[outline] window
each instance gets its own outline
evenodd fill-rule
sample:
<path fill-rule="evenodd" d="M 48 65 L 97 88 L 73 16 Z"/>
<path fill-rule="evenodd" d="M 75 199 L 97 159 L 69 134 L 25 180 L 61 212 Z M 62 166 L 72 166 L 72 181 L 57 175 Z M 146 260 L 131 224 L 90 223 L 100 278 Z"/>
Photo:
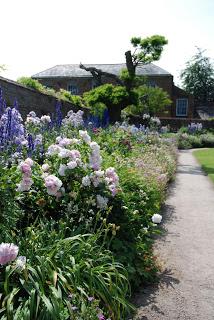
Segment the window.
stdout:
<path fill-rule="evenodd" d="M 74 95 L 78 95 L 79 91 L 77 86 L 73 84 L 68 84 L 67 89 L 70 93 Z"/>
<path fill-rule="evenodd" d="M 148 83 L 148 87 L 153 87 L 153 88 L 157 87 L 157 85 L 155 81 L 153 80 L 149 80 Z"/>
<path fill-rule="evenodd" d="M 94 79 L 92 79 L 91 89 L 95 89 L 97 86 L 96 81 L 95 83 Z"/>
<path fill-rule="evenodd" d="M 176 102 L 176 116 L 187 116 L 188 104 L 188 99 L 186 98 L 179 98 L 181 99 L 177 99 Z"/>

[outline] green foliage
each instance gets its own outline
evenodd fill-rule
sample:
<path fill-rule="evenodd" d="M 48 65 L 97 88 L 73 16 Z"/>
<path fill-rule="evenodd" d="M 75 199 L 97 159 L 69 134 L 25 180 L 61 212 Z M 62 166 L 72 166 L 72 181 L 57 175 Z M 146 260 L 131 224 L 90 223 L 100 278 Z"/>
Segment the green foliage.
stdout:
<path fill-rule="evenodd" d="M 37 80 L 33 79 L 29 77 L 22 77 L 18 79 L 17 82 L 23 85 L 25 85 L 25 86 L 33 89 L 44 93 L 45 91 L 45 87 Z"/>
<path fill-rule="evenodd" d="M 101 103 L 105 105 L 108 108 L 122 106 L 123 104 L 127 104 L 129 97 L 128 93 L 125 87 L 119 86 L 115 86 L 111 84 L 107 84 L 100 86 L 88 92 L 84 92 L 83 99 L 87 107 L 93 108 L 97 103 Z"/>
<path fill-rule="evenodd" d="M 168 42 L 165 38 L 164 36 L 158 35 L 153 35 L 153 36 L 145 38 L 137 37 L 132 37 L 131 42 L 135 50 L 132 56 L 134 64 L 143 63 L 150 63 L 153 61 L 158 61 L 160 57 L 163 50 L 163 46 L 167 44 Z"/>
<path fill-rule="evenodd" d="M 123 266 L 118 263 L 114 262 L 111 252 L 101 248 L 99 241 L 99 234 L 89 235 L 78 235 L 63 239 L 58 236 L 58 240 L 47 245 L 43 241 L 43 246 L 40 250 L 36 246 L 43 238 L 43 231 L 41 227 L 37 227 L 35 233 L 31 231 L 26 234 L 26 238 L 20 241 L 31 244 L 34 249 L 34 255 L 32 259 L 28 259 L 26 266 L 21 269 L 14 264 L 8 266 L 0 276 L 0 288 L 1 292 L 0 305 L 0 314 L 7 314 L 7 319 L 19 319 L 20 314 L 28 314 L 28 318 L 23 319 L 67 319 L 70 317 L 73 319 L 97 319 L 98 309 L 96 308 L 106 306 L 107 311 L 106 316 L 111 315 L 112 319 L 120 319 L 124 317 L 124 311 L 133 307 L 124 299 L 129 290 L 127 278 L 127 274 Z M 28 253 L 28 248 L 20 246 L 23 253 Z M 89 297 L 93 297 L 94 303 L 88 300 Z"/>
<path fill-rule="evenodd" d="M 129 73 L 127 69 L 122 69 L 120 76 L 120 79 L 123 80 L 124 84 L 126 88 L 133 87 L 138 87 L 145 84 L 147 79 L 146 76 L 137 76 Z"/>
<path fill-rule="evenodd" d="M 200 103 L 206 103 L 214 100 L 214 67 L 209 58 L 204 55 L 204 51 L 198 48 L 198 52 L 186 63 L 186 67 L 181 73 L 180 77 L 182 81 L 183 87 L 187 92 L 193 95 L 196 100 Z"/>
<path fill-rule="evenodd" d="M 138 97 L 138 102 L 136 105 L 132 105 L 130 106 L 126 109 L 127 113 L 129 113 L 135 115 L 142 115 L 145 113 L 151 114 L 152 115 L 158 112 L 163 110 L 173 102 L 169 99 L 168 93 L 163 90 L 163 89 L 156 87 L 155 88 L 144 85 L 134 89 L 134 91 Z"/>
<path fill-rule="evenodd" d="M 58 97 L 63 100 L 66 100 L 72 103 L 72 105 L 76 106 L 76 107 L 80 108 L 84 107 L 82 98 L 81 97 L 76 95 L 72 95 L 70 92 L 63 89 L 60 89 L 59 94 L 58 92 Z"/>
<path fill-rule="evenodd" d="M 211 133 L 193 134 L 183 133 L 179 133 L 178 136 L 178 148 L 181 149 L 186 149 L 208 147 L 214 147 L 214 135 Z"/>

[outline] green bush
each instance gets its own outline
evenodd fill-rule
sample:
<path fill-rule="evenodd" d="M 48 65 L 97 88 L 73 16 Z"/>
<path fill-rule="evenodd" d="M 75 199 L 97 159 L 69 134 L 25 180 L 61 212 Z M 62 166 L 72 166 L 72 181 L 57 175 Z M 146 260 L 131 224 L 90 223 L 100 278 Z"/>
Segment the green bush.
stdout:
<path fill-rule="evenodd" d="M 72 103 L 72 105 L 76 106 L 77 108 L 81 108 L 85 105 L 83 105 L 83 101 L 81 97 L 77 95 L 72 95 L 70 92 L 63 89 L 60 89 L 59 94 L 58 92 L 58 97 L 63 100 L 66 100 Z"/>
<path fill-rule="evenodd" d="M 208 133 L 204 134 L 205 133 L 200 134 L 200 133 L 195 134 L 181 133 L 183 134 L 178 133 L 178 148 L 181 149 L 201 148 L 206 147 L 214 147 L 214 136 L 212 133 Z"/>
<path fill-rule="evenodd" d="M 101 103 L 105 105 L 105 106 L 109 108 L 113 107 L 122 106 L 123 104 L 127 104 L 127 100 L 129 99 L 129 96 L 127 91 L 125 87 L 119 86 L 115 86 L 111 84 L 107 84 L 100 86 L 88 92 L 85 92 L 83 96 L 84 101 L 87 107 L 93 108 L 97 103 Z"/>
<path fill-rule="evenodd" d="M 17 82 L 28 87 L 41 92 L 45 93 L 45 89 L 46 90 L 44 86 L 37 80 L 33 79 L 29 77 L 22 77 L 18 79 Z"/>

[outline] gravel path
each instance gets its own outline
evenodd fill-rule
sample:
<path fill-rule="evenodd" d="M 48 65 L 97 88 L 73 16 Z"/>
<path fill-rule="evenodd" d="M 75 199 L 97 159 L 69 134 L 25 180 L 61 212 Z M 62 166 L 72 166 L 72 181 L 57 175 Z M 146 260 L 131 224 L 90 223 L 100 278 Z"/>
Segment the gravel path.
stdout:
<path fill-rule="evenodd" d="M 146 320 L 214 320 L 214 186 L 201 170 L 191 151 L 181 151 L 180 153 L 176 180 L 170 191 L 163 213 L 164 227 L 166 230 L 166 234 L 157 240 L 155 248 L 156 255 L 161 259 L 162 269 L 161 280 L 159 284 L 145 288 L 137 297 L 135 302 L 139 305 L 137 316 L 133 319 Z"/>

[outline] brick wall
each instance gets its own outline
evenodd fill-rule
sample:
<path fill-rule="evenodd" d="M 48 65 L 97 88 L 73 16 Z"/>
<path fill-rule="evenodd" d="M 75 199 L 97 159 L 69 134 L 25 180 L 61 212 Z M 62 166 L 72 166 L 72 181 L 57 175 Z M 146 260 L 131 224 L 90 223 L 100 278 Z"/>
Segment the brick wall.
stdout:
<path fill-rule="evenodd" d="M 91 90 L 92 88 L 92 78 L 90 77 L 88 78 L 55 78 L 57 79 L 52 78 L 48 78 L 38 79 L 40 83 L 44 85 L 45 86 L 50 87 L 57 91 L 59 91 L 61 88 L 65 90 L 68 90 L 68 84 L 70 84 L 75 85 L 78 89 L 78 94 L 81 95 L 85 92 Z"/>
<path fill-rule="evenodd" d="M 3 96 L 6 101 L 7 106 L 13 106 L 14 100 L 17 99 L 19 106 L 19 110 L 24 118 L 29 112 L 33 110 L 40 116 L 44 114 L 50 114 L 54 112 L 57 101 L 57 99 L 50 95 L 44 94 L 32 89 L 26 87 L 17 83 L 17 82 L 0 77 L 0 86 L 3 92 Z M 72 109 L 75 111 L 79 110 L 67 101 L 61 101 L 62 107 L 62 111 L 64 115 L 70 110 Z"/>

